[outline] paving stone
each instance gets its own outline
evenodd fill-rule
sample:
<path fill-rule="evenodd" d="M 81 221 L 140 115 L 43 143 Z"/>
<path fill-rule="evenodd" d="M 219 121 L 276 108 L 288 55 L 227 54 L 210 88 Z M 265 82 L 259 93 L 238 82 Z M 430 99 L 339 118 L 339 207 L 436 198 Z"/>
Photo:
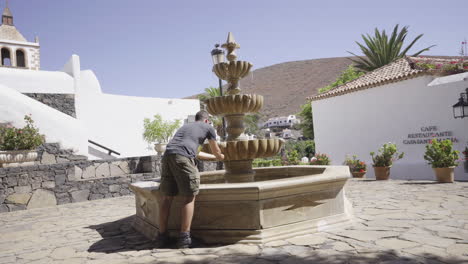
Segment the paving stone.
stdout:
<path fill-rule="evenodd" d="M 398 250 L 401 249 L 406 248 L 419 246 L 420 244 L 415 242 L 407 241 L 395 238 L 390 238 L 388 239 L 381 239 L 376 241 L 376 244 L 385 248 Z"/>
<path fill-rule="evenodd" d="M 215 260 L 219 257 L 216 255 L 189 255 L 191 256 L 187 256 L 173 257 L 169 259 L 159 259 L 154 263 L 161 264 L 176 264 L 189 263 L 206 264 L 213 263 L 211 262 Z M 147 262 L 139 262 L 142 263 L 149 263 Z M 135 261 L 133 258 L 131 261 Z"/>
<path fill-rule="evenodd" d="M 399 235 L 400 234 L 396 232 L 384 231 L 375 231 L 353 230 L 342 230 L 344 231 L 339 231 L 335 234 L 339 236 L 342 236 L 365 242 L 373 241 L 387 237 L 394 237 Z"/>
<path fill-rule="evenodd" d="M 274 241 L 266 243 L 265 244 L 264 246 L 267 247 L 280 247 L 286 245 L 287 245 L 290 243 L 284 240 L 276 240 L 278 241 Z"/>
<path fill-rule="evenodd" d="M 306 236 L 301 236 L 285 240 L 288 242 L 294 245 L 316 245 L 324 243 L 326 240 L 327 242 L 327 238 L 321 236 L 315 235 L 304 235 Z"/>
<path fill-rule="evenodd" d="M 68 247 L 60 247 L 62 248 L 58 248 L 54 249 L 50 255 L 50 257 L 54 259 L 65 260 L 74 257 L 76 252 L 75 249 Z"/>
<path fill-rule="evenodd" d="M 234 254 L 239 255 L 250 255 L 250 256 L 258 254 L 260 251 L 259 247 L 255 245 L 249 245 L 238 244 L 234 245 L 226 246 L 222 248 L 217 252 L 216 253 L 220 255 L 230 255 Z"/>
<path fill-rule="evenodd" d="M 407 240 L 423 244 L 431 245 L 437 247 L 447 247 L 452 245 L 455 244 L 455 241 L 451 239 L 443 238 L 432 235 L 422 234 L 414 234 L 406 233 L 400 236 L 400 238 L 404 240 Z"/>
<path fill-rule="evenodd" d="M 264 248 L 261 252 L 261 254 L 257 257 L 263 259 L 277 261 L 287 258 L 287 257 L 291 255 L 285 250 L 282 248 Z"/>
<path fill-rule="evenodd" d="M 21 254 L 20 257 L 21 259 L 32 260 L 38 260 L 47 257 L 51 252 L 51 250 L 39 250 L 29 253 Z"/>
<path fill-rule="evenodd" d="M 449 185 L 429 185 L 409 184 L 405 181 L 390 180 L 385 182 L 357 181 L 350 179 L 347 185 L 346 193 L 353 204 L 355 214 L 358 219 L 353 224 L 313 235 L 293 238 L 296 242 L 314 237 L 322 237 L 320 243 L 312 241 L 305 245 L 296 245 L 283 240 L 268 243 L 260 247 L 256 245 L 233 245 L 214 247 L 204 247 L 181 250 L 152 248 L 152 243 L 131 228 L 132 218 L 135 213 L 135 199 L 131 196 L 84 202 L 17 212 L 4 213 L 0 214 L 0 263 L 136 263 L 132 261 L 151 263 L 223 263 L 263 264 L 278 263 L 286 264 L 295 263 L 383 263 L 387 264 L 432 263 L 468 263 L 467 249 L 468 239 L 462 239 L 468 230 L 468 219 L 463 219 L 468 203 L 468 196 L 459 196 L 455 194 L 465 194 L 468 187 L 468 183 L 457 182 Z M 70 248 L 69 259 L 54 259 L 51 254 L 59 255 L 61 249 L 66 253 L 62 248 Z M 106 183 L 102 187 L 107 189 L 110 184 L 123 184 L 115 179 L 105 179 Z M 15 189 L 2 189 L 0 195 L 11 195 Z M 457 203 L 446 203 L 454 198 Z M 44 175 L 46 181 L 51 181 L 48 175 Z M 62 194 L 58 194 L 57 199 L 63 198 Z M 56 171 L 65 170 L 57 166 Z M 374 198 L 379 194 L 379 199 Z"/>
<path fill-rule="evenodd" d="M 468 258 L 468 244 L 456 244 L 447 248 L 447 253 L 451 255 L 458 256 L 467 256 Z"/>

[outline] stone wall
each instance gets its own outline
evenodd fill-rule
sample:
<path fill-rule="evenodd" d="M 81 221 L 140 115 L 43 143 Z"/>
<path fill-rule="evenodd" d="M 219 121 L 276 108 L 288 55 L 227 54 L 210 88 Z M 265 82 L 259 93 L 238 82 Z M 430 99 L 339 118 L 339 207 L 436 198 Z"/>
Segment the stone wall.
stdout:
<path fill-rule="evenodd" d="M 131 158 L 108 161 L 80 161 L 52 164 L 5 168 L 0 168 L 0 212 L 5 212 L 58 205 L 62 204 L 114 197 L 131 194 L 128 183 L 159 177 L 159 158 L 155 156 Z"/>
<path fill-rule="evenodd" d="M 38 156 L 37 160 L 35 162 L 37 165 L 42 164 L 50 164 L 63 163 L 83 160 L 87 160 L 87 156 L 75 155 L 73 150 L 69 149 L 62 149 L 59 143 L 45 143 L 37 148 Z"/>
<path fill-rule="evenodd" d="M 128 195 L 133 194 L 128 187 L 129 183 L 140 181 L 149 180 L 160 177 L 160 156 L 150 156 L 136 157 L 112 160 L 72 160 L 68 159 L 58 160 L 60 156 L 70 154 L 65 150 L 58 149 L 58 145 L 47 144 L 40 147 L 44 153 L 53 152 L 59 153 L 55 156 L 58 163 L 5 168 L 0 168 L 0 213 L 28 209 L 53 206 L 63 204 Z M 207 171 L 216 170 L 218 162 L 199 162 L 199 171 Z"/>
<path fill-rule="evenodd" d="M 28 96 L 42 103 L 47 105 L 72 117 L 76 117 L 75 106 L 75 99 L 74 94 L 57 94 L 35 93 L 24 93 L 24 95 Z"/>

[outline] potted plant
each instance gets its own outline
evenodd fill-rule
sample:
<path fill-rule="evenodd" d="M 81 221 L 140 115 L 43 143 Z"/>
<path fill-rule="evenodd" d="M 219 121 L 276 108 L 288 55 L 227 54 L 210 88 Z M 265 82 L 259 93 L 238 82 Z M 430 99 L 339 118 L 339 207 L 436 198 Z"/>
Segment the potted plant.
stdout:
<path fill-rule="evenodd" d="M 365 175 L 367 171 L 366 170 L 367 166 L 365 162 L 358 159 L 356 155 L 354 155 L 353 154 L 352 159 L 347 156 L 345 160 L 345 165 L 349 166 L 351 174 L 352 174 L 354 178 L 363 178 Z"/>
<path fill-rule="evenodd" d="M 370 154 L 372 158 L 373 162 L 373 166 L 375 174 L 376 180 L 388 180 L 390 175 L 390 169 L 394 161 L 398 160 L 403 158 L 404 152 L 398 154 L 396 144 L 392 143 L 386 143 L 378 150 L 379 154 L 375 154 L 375 152 L 371 152 Z"/>
<path fill-rule="evenodd" d="M 313 157 L 311 158 L 310 165 L 330 165 L 331 163 L 331 161 L 328 155 L 323 153 L 318 153 Z"/>
<path fill-rule="evenodd" d="M 158 114 L 154 116 L 154 120 L 150 120 L 149 118 L 144 118 L 144 131 L 143 136 L 144 140 L 150 144 L 155 142 L 155 149 L 158 153 L 162 154 L 165 150 L 167 144 L 172 136 L 175 132 L 180 126 L 180 120 L 170 121 L 164 121 L 161 116 Z"/>
<path fill-rule="evenodd" d="M 424 158 L 433 168 L 438 182 L 443 183 L 450 183 L 454 181 L 454 168 L 458 165 L 457 161 L 459 158 L 459 152 L 453 149 L 453 144 L 451 140 L 447 139 L 441 141 L 437 139 L 433 139 L 426 147 L 426 150 L 424 156 Z"/>
<path fill-rule="evenodd" d="M 35 149 L 39 146 L 44 143 L 45 139 L 44 135 L 39 134 L 39 130 L 34 127 L 34 122 L 29 114 L 24 117 L 26 124 L 23 128 L 16 128 L 10 125 L 0 127 L 0 167 L 11 166 L 15 166 L 20 163 L 31 162 L 35 160 L 38 155 Z"/>

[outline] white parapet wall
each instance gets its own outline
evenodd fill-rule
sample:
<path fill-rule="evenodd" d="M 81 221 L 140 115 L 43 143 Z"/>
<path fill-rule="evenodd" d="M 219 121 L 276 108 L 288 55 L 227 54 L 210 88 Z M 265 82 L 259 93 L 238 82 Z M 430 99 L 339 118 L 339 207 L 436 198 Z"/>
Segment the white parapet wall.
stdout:
<path fill-rule="evenodd" d="M 199 100 L 176 99 L 150 98 L 115 95 L 101 93 L 99 83 L 96 77 L 92 71 L 81 71 L 79 86 L 76 93 L 76 102 L 77 118 L 81 120 L 89 128 L 90 134 L 90 139 L 109 148 L 121 153 L 121 157 L 152 155 L 156 154 L 154 148 L 149 146 L 143 139 L 143 118 L 153 118 L 154 114 L 159 114 L 166 120 L 174 120 L 178 119 L 182 121 L 190 115 L 194 115 L 199 109 Z"/>
<path fill-rule="evenodd" d="M 120 158 L 126 157 L 152 155 L 157 153 L 143 139 L 143 118 L 152 118 L 155 114 L 159 114 L 166 120 L 183 120 L 199 111 L 199 100 L 138 97 L 106 94 L 102 92 L 99 82 L 92 70 L 81 70 L 79 57 L 73 54 L 61 71 L 40 71 L 0 68 L 0 108 L 0 122 L 11 122 L 15 125 L 22 125 L 24 114 L 31 113 L 42 133 L 46 134 L 48 142 L 59 142 L 64 147 L 78 150 L 79 154 L 86 155 L 91 159 L 100 157 L 88 153 L 88 146 L 94 147 L 98 150 L 107 153 L 104 149 L 88 144 L 87 140 L 91 140 L 120 153 Z M 75 103 L 76 119 L 66 115 L 22 94 L 23 93 L 73 94 Z"/>
<path fill-rule="evenodd" d="M 391 169 L 391 177 L 401 179 L 434 179 L 434 174 L 431 168 L 423 158 L 425 150 L 425 140 L 436 138 L 444 139 L 449 138 L 453 140 L 455 149 L 462 151 L 468 143 L 468 118 L 460 119 L 453 119 L 452 105 L 457 102 L 460 93 L 468 87 L 468 81 L 462 79 L 456 82 L 443 83 L 438 85 L 428 86 L 435 78 L 431 76 L 424 76 L 397 82 L 312 102 L 315 138 L 317 151 L 329 154 L 333 164 L 342 164 L 347 154 L 354 154 L 369 163 L 367 177 L 374 177 L 371 158 L 369 152 L 378 150 L 383 143 L 390 142 L 396 143 L 399 150 L 405 152 L 405 158 L 396 162 Z M 468 180 L 468 173 L 464 170 L 465 165 L 462 161 L 455 171 L 455 180 Z"/>
<path fill-rule="evenodd" d="M 31 98 L 22 94 L 16 90 L 0 84 L 0 123 L 10 123 L 16 127 L 22 127 L 25 125 L 24 118 L 25 115 L 31 115 L 37 128 L 39 128 L 40 133 L 46 135 L 46 142 L 57 142 L 64 148 L 75 150 L 77 154 L 84 155 L 88 155 L 88 133 L 82 122 L 72 117 L 54 109 Z"/>

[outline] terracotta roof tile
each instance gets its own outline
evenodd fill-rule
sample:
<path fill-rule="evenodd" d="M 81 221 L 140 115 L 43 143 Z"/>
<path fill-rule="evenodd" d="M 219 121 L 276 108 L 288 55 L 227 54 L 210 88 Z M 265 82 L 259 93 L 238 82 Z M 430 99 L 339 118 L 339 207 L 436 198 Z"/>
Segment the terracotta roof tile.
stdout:
<path fill-rule="evenodd" d="M 444 64 L 459 60 L 459 58 L 444 58 L 422 57 L 406 57 L 396 60 L 396 61 L 368 73 L 354 80 L 334 88 L 330 91 L 307 98 L 308 99 L 314 101 L 345 94 L 365 89 L 382 85 L 393 82 L 409 79 L 425 74 L 433 74 L 436 72 L 429 70 L 420 68 L 414 65 L 417 62 L 431 63 L 435 64 L 439 63 Z"/>

